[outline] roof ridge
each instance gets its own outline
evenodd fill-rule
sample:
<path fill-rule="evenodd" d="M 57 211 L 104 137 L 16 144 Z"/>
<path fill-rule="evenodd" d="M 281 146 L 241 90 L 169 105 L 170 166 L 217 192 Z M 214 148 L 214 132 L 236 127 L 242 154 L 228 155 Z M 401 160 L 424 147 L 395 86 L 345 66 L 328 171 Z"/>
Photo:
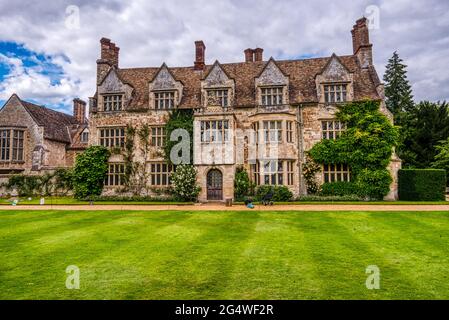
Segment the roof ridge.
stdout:
<path fill-rule="evenodd" d="M 30 105 L 34 107 L 43 109 L 49 112 L 68 117 L 75 119 L 76 119 L 74 116 L 66 113 L 49 108 L 44 105 L 40 105 L 27 101 L 23 100 L 19 98 L 20 102 L 26 106 L 26 105 Z"/>
<path fill-rule="evenodd" d="M 282 59 L 278 60 L 273 58 L 274 61 L 283 63 L 290 62 L 298 62 L 302 61 L 321 60 L 328 59 L 332 58 L 333 54 L 329 56 L 315 57 L 306 58 L 290 59 Z M 204 65 L 207 67 L 213 67 L 217 61 L 218 61 L 221 66 L 243 65 L 249 63 L 244 61 L 237 62 L 233 62 L 221 63 L 217 58 L 214 63 Z M 140 67 L 120 68 L 117 70 L 125 70 L 123 71 L 132 70 L 142 70 L 142 71 L 150 69 L 154 69 L 154 71 L 161 69 L 161 66 L 156 67 L 152 66 L 146 67 Z M 167 64 L 166 65 L 168 69 L 193 69 L 193 66 L 176 66 L 174 67 Z M 340 58 L 351 58 L 356 57 L 352 54 L 342 55 L 335 55 Z M 251 62 L 252 63 L 259 63 L 259 64 L 263 63 L 267 63 L 271 60 L 263 60 L 265 61 Z"/>

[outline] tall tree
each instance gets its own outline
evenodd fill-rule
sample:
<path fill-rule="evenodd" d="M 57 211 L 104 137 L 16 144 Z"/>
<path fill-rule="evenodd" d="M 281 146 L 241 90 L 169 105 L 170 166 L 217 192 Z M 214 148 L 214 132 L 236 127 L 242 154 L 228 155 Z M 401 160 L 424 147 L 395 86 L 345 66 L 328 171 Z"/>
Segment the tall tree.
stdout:
<path fill-rule="evenodd" d="M 425 101 L 418 104 L 403 118 L 402 131 L 402 142 L 398 150 L 398 155 L 403 161 L 403 167 L 429 168 L 435 160 L 435 157 L 438 153 L 437 145 L 442 141 L 448 139 L 449 135 L 449 105 L 445 102 L 434 103 Z"/>
<path fill-rule="evenodd" d="M 385 92 L 387 108 L 394 114 L 395 124 L 400 124 L 404 114 L 411 111 L 414 105 L 413 100 L 412 90 L 407 77 L 407 66 L 401 62 L 404 62 L 399 56 L 397 52 L 395 51 L 390 59 L 389 59 L 384 77 L 385 87 Z"/>
<path fill-rule="evenodd" d="M 449 187 L 449 139 L 442 141 L 436 146 L 437 153 L 435 157 L 435 161 L 431 164 L 433 168 L 442 169 L 446 170 L 446 177 L 447 181 L 446 183 Z"/>

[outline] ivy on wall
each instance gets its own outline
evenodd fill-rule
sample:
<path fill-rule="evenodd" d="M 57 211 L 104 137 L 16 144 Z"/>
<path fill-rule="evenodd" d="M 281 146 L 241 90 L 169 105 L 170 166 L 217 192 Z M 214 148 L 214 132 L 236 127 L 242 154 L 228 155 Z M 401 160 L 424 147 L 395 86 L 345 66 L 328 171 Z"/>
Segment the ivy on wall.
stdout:
<path fill-rule="evenodd" d="M 185 129 L 189 133 L 190 139 L 190 163 L 194 162 L 193 161 L 193 111 L 191 110 L 176 109 L 171 112 L 168 120 L 165 126 L 166 136 L 164 147 L 164 157 L 167 162 L 171 164 L 170 153 L 172 149 L 180 141 L 171 141 L 170 138 L 173 131 L 177 129 Z"/>
<path fill-rule="evenodd" d="M 129 124 L 126 129 L 126 141 L 123 149 L 118 149 L 117 154 L 121 154 L 123 156 L 125 169 L 123 179 L 124 177 L 124 185 L 120 192 L 129 192 L 136 195 L 148 194 L 148 180 L 149 174 L 147 168 L 147 163 L 149 159 L 149 152 L 151 144 L 150 141 L 150 128 L 146 123 L 139 128 L 137 128 Z M 136 135 L 139 142 L 139 149 L 141 157 L 142 158 L 136 157 Z"/>
<path fill-rule="evenodd" d="M 122 151 L 124 162 L 124 181 L 125 189 L 130 189 L 133 183 L 132 179 L 135 173 L 134 153 L 135 149 L 135 141 L 136 129 L 131 125 L 127 125 L 126 130 L 126 136 L 124 148 Z"/>
<path fill-rule="evenodd" d="M 347 130 L 336 140 L 323 140 L 315 145 L 308 153 L 315 162 L 325 164 L 337 164 L 341 163 L 348 164 L 351 169 L 352 182 L 356 184 L 359 191 L 359 195 L 365 197 L 373 199 L 381 199 L 388 194 L 392 179 L 387 168 L 390 162 L 394 146 L 397 146 L 399 135 L 398 128 L 393 125 L 385 115 L 380 112 L 379 107 L 379 102 L 370 100 L 360 102 L 356 102 L 350 103 L 340 106 L 336 116 L 339 120 L 346 123 Z"/>
<path fill-rule="evenodd" d="M 110 156 L 110 152 L 107 148 L 100 146 L 92 146 L 88 148 L 81 154 L 76 157 L 75 165 L 73 171 L 73 182 L 74 194 L 77 199 L 85 199 L 94 196 L 99 196 L 102 192 L 104 184 L 104 180 L 108 171 L 108 160 Z"/>

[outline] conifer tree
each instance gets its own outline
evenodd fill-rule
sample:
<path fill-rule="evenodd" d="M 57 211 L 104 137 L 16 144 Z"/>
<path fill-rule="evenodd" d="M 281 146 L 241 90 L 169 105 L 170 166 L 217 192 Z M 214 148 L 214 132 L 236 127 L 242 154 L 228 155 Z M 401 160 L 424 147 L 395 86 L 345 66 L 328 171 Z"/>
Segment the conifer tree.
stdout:
<path fill-rule="evenodd" d="M 390 59 L 389 59 L 384 77 L 385 87 L 385 92 L 387 108 L 394 114 L 395 124 L 401 124 L 401 120 L 405 113 L 409 112 L 413 109 L 414 105 L 412 91 L 411 87 L 407 78 L 407 66 L 401 62 L 404 62 L 399 56 L 397 52 L 395 51 Z"/>

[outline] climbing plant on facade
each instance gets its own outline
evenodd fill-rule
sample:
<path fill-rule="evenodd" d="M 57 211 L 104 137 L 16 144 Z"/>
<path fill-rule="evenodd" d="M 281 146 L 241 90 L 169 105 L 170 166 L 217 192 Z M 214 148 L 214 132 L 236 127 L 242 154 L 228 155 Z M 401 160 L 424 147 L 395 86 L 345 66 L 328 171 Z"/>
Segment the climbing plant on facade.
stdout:
<path fill-rule="evenodd" d="M 305 181 L 307 189 L 307 193 L 310 194 L 315 194 L 319 192 L 320 188 L 318 182 L 316 178 L 316 174 L 321 171 L 321 166 L 314 160 L 313 160 L 309 154 L 307 154 L 305 163 L 303 165 L 303 174 Z"/>
<path fill-rule="evenodd" d="M 315 145 L 309 152 L 312 159 L 318 163 L 327 164 L 348 164 L 351 169 L 352 180 L 358 188 L 360 196 L 375 199 L 380 199 L 387 195 L 392 179 L 387 168 L 391 158 L 394 147 L 397 145 L 399 137 L 398 128 L 393 125 L 385 115 L 380 112 L 379 107 L 379 102 L 368 100 L 367 101 L 350 103 L 340 106 L 336 115 L 338 119 L 346 124 L 346 130 L 337 140 L 323 140 Z"/>
<path fill-rule="evenodd" d="M 134 154 L 135 148 L 135 141 L 136 129 L 131 125 L 126 126 L 126 135 L 125 144 L 123 152 L 124 164 L 124 182 L 125 188 L 129 190 L 133 184 L 133 176 L 135 172 Z"/>
<path fill-rule="evenodd" d="M 166 136 L 164 147 L 164 153 L 165 159 L 168 163 L 172 164 L 170 156 L 172 149 L 180 141 L 171 141 L 170 137 L 173 131 L 177 129 L 182 129 L 186 130 L 189 134 L 190 140 L 190 151 L 189 158 L 191 164 L 193 161 L 193 111 L 189 110 L 175 109 L 170 113 L 170 117 L 165 126 Z"/>
<path fill-rule="evenodd" d="M 126 129 L 126 139 L 124 148 L 118 148 L 118 150 L 112 150 L 114 153 L 122 155 L 124 162 L 124 173 L 123 177 L 124 185 L 122 191 L 141 196 L 144 193 L 148 193 L 148 180 L 149 174 L 147 170 L 147 163 L 149 159 L 149 153 L 151 144 L 150 141 L 150 128 L 146 123 L 140 127 L 135 127 L 129 124 Z M 139 143 L 135 144 L 137 140 Z M 140 147 L 136 150 L 138 145 Z"/>
<path fill-rule="evenodd" d="M 101 195 L 104 184 L 104 180 L 108 171 L 108 160 L 110 156 L 110 152 L 107 148 L 100 146 L 91 146 L 85 150 L 82 154 L 78 155 L 76 159 L 73 171 L 73 182 L 74 194 L 77 199 L 84 199 L 93 196 Z"/>

